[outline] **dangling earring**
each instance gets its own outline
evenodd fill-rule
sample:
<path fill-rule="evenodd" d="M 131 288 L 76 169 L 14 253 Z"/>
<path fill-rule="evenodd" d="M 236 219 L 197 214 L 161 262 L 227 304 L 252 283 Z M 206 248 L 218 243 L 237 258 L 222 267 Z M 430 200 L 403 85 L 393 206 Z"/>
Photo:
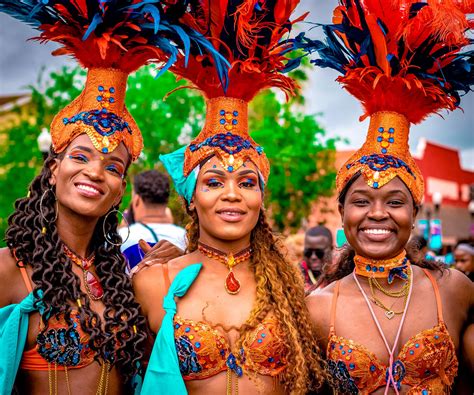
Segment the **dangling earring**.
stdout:
<path fill-rule="evenodd" d="M 117 209 L 113 209 L 107 213 L 103 221 L 103 234 L 105 239 L 109 244 L 120 247 L 122 245 L 127 241 L 130 235 L 130 227 L 128 222 L 126 218 L 123 213 L 119 210 Z M 116 243 L 111 240 L 108 235 L 105 228 L 105 225 L 107 221 L 108 216 L 113 213 L 120 213 L 127 226 L 128 233 L 126 239 L 124 240 L 120 243 Z"/>
<path fill-rule="evenodd" d="M 44 191 L 40 199 L 40 214 L 44 221 L 48 224 L 52 223 L 56 221 L 58 217 L 58 203 L 57 198 L 52 188 L 49 188 Z M 55 215 L 53 219 L 49 221 L 46 217 L 43 212 L 43 204 L 45 197 L 48 192 L 50 192 L 53 194 L 55 202 Z M 43 226 L 41 233 L 45 234 L 47 229 L 46 226 Z"/>
<path fill-rule="evenodd" d="M 190 211 L 194 211 L 195 209 L 194 203 L 190 203 L 188 207 L 188 208 Z"/>
<path fill-rule="evenodd" d="M 415 229 L 415 223 L 413 223 L 412 226 L 412 230 Z"/>

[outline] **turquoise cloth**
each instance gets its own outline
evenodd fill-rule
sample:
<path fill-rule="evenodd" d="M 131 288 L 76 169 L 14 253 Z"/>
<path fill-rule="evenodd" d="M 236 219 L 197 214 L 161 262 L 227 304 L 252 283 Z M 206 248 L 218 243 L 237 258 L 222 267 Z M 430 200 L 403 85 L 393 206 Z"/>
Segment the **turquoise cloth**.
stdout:
<path fill-rule="evenodd" d="M 142 388 L 141 395 L 148 395 L 156 394 L 165 395 L 177 395 L 188 394 L 179 367 L 179 363 L 177 353 L 175 346 L 174 327 L 173 321 L 177 310 L 177 306 L 175 301 L 175 297 L 183 297 L 201 270 L 202 264 L 191 264 L 179 272 L 172 283 L 167 294 L 164 299 L 163 306 L 165 313 L 161 326 L 154 344 Z"/>
<path fill-rule="evenodd" d="M 18 304 L 13 304 L 0 308 L 0 395 L 10 395 L 12 392 L 16 376 L 20 363 L 28 334 L 29 314 L 43 308 L 41 305 L 35 306 L 35 298 L 32 292 Z"/>
<path fill-rule="evenodd" d="M 185 198 L 189 205 L 190 204 L 195 189 L 199 167 L 195 168 L 186 178 L 183 171 L 184 166 L 185 152 L 188 146 L 185 146 L 171 153 L 159 156 L 174 183 L 176 189 L 179 195 Z"/>

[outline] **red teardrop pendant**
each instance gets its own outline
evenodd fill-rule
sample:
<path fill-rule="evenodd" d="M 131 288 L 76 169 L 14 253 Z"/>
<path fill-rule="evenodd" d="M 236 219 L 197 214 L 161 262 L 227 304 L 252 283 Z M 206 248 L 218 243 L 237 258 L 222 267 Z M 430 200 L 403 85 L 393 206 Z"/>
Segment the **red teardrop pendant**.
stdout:
<path fill-rule="evenodd" d="M 89 271 L 85 270 L 87 271 L 84 271 L 84 275 L 85 285 L 86 285 L 89 296 L 94 300 L 98 300 L 102 298 L 104 292 L 102 287 L 99 281 L 94 274 Z"/>
<path fill-rule="evenodd" d="M 233 271 L 230 271 L 226 278 L 225 285 L 226 291 L 230 294 L 235 294 L 239 292 L 241 286 L 239 281 L 234 275 Z"/>

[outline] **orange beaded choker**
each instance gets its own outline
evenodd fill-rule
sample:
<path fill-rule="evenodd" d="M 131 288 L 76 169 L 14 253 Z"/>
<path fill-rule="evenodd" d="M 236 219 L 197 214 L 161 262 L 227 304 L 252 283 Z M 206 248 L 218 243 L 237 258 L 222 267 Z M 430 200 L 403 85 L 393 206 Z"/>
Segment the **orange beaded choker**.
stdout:
<path fill-rule="evenodd" d="M 405 279 L 405 272 L 409 265 L 409 262 L 406 256 L 406 251 L 404 250 L 394 258 L 383 260 L 370 259 L 357 255 L 354 257 L 355 269 L 356 274 L 364 277 L 379 278 L 388 278 L 390 284 L 395 276 Z"/>
<path fill-rule="evenodd" d="M 240 290 L 241 287 L 240 282 L 235 276 L 233 272 L 233 267 L 242 262 L 247 260 L 251 257 L 252 251 L 251 247 L 249 246 L 240 251 L 235 254 L 231 253 L 228 254 L 224 252 L 198 241 L 198 250 L 205 255 L 210 258 L 215 259 L 227 266 L 229 272 L 226 278 L 225 283 L 225 287 L 226 291 L 230 294 L 237 294 Z"/>

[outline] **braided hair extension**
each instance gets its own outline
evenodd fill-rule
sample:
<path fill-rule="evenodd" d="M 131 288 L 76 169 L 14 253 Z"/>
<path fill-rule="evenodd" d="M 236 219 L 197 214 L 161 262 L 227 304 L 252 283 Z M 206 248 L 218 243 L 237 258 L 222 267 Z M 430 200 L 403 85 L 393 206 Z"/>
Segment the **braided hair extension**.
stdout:
<path fill-rule="evenodd" d="M 292 369 L 285 369 L 278 377 L 288 393 L 297 394 L 305 394 L 311 388 L 315 389 L 320 388 L 325 379 L 325 371 L 320 349 L 317 344 L 317 338 L 305 302 L 303 280 L 297 268 L 287 261 L 284 246 L 282 240 L 274 235 L 262 210 L 258 222 L 251 235 L 251 246 L 253 251 L 250 266 L 254 273 L 257 283 L 257 299 L 246 323 L 242 326 L 240 337 L 237 344 L 237 350 L 250 343 L 251 332 L 261 323 L 270 312 L 277 320 L 286 339 L 285 343 L 288 351 L 286 356 L 288 365 Z M 192 221 L 187 225 L 188 253 L 196 250 L 199 237 L 199 222 L 196 212 L 188 210 Z M 252 364 L 248 357 L 245 364 Z"/>
<path fill-rule="evenodd" d="M 42 171 L 30 184 L 28 197 L 18 199 L 15 204 L 15 210 L 8 220 L 9 225 L 6 234 L 6 241 L 10 251 L 14 251 L 17 261 L 32 266 L 33 272 L 32 279 L 35 285 L 34 294 L 45 306 L 41 319 L 44 326 L 41 333 L 47 331 L 49 318 L 63 314 L 70 330 L 73 324 L 71 317 L 72 310 L 77 309 L 80 314 L 80 324 L 84 332 L 90 336 L 89 345 L 96 353 L 96 361 L 107 360 L 116 365 L 123 376 L 126 383 L 139 371 L 139 363 L 144 354 L 144 344 L 146 336 L 146 323 L 144 317 L 140 315 L 139 306 L 135 301 L 131 282 L 125 271 L 126 264 L 119 247 L 106 242 L 103 232 L 103 226 L 107 233 L 107 238 L 118 244 L 121 240 L 116 230 L 118 222 L 117 214 L 112 213 L 99 219 L 92 238 L 92 248 L 96 252 L 95 267 L 98 278 L 103 287 L 104 293 L 102 300 L 106 308 L 103 319 L 91 309 L 89 299 L 80 288 L 80 279 L 72 270 L 72 263 L 64 254 L 55 221 L 56 217 L 56 199 L 53 188 L 49 182 L 52 175 L 51 166 L 56 160 L 62 160 L 63 155 L 58 155 L 51 151 L 44 163 Z M 82 302 L 78 308 L 76 302 L 79 298 Z M 41 289 L 42 297 L 38 298 Z M 41 231 L 46 227 L 46 233 Z M 101 325 L 104 319 L 105 326 Z"/>

